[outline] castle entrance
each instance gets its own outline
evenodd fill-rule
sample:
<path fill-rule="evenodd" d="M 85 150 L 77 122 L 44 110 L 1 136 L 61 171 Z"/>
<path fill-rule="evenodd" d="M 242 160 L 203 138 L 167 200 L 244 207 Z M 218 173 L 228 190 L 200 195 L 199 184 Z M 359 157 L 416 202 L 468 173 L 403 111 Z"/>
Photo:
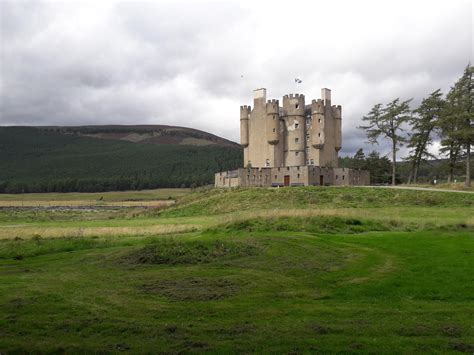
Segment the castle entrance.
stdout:
<path fill-rule="evenodd" d="M 285 175 L 284 178 L 284 186 L 290 186 L 290 177 L 289 175 Z"/>
<path fill-rule="evenodd" d="M 324 175 L 320 175 L 320 186 L 323 186 L 324 184 Z"/>

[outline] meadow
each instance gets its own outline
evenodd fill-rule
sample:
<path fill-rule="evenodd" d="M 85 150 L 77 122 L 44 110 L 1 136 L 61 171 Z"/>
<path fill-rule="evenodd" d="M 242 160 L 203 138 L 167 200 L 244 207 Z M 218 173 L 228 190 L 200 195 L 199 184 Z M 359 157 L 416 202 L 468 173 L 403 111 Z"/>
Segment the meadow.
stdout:
<path fill-rule="evenodd" d="M 264 189 L 150 191 L 91 194 L 46 194 L 0 195 L 0 254 L 0 353 L 24 352 L 182 353 L 197 352 L 230 353 L 266 352 L 291 353 L 473 353 L 474 347 L 474 194 L 448 192 L 336 187 L 300 187 L 296 188 Z M 50 208 L 50 202 L 31 208 L 24 208 L 27 201 L 77 201 L 71 208 Z M 126 201 L 143 202 L 143 206 L 126 205 Z M 16 204 L 23 200 L 23 209 Z"/>

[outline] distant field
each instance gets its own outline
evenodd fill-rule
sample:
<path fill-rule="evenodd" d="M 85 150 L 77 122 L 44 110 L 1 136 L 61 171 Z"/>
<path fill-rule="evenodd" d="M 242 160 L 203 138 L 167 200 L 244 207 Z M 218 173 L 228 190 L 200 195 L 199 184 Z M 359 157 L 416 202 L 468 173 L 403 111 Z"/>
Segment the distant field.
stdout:
<path fill-rule="evenodd" d="M 123 208 L 117 209 L 0 209 L 0 351 L 5 352 L 73 352 L 186 353 L 190 352 L 241 353 L 473 353 L 474 347 L 474 194 L 366 188 L 301 188 L 182 191 L 151 191 L 102 194 L 78 194 L 27 196 L 34 201 L 108 201 L 115 204 L 128 200 L 150 202 L 174 193 L 175 205 L 154 209 Z M 9 202 L 18 202 L 14 195 Z"/>
<path fill-rule="evenodd" d="M 164 200 L 172 201 L 187 194 L 192 190 L 185 188 L 164 188 L 151 190 L 133 191 L 104 192 L 96 193 L 39 193 L 17 194 L 0 194 L 0 206 L 81 206 L 94 204 L 98 205 L 125 206 L 162 204 Z"/>

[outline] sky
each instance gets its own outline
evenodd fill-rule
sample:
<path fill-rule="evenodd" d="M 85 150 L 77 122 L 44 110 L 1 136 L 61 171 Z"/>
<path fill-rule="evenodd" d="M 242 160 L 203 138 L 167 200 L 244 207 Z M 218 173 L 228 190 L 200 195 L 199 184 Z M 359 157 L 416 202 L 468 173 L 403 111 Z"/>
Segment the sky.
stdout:
<path fill-rule="evenodd" d="M 367 145 L 364 132 L 356 127 L 375 103 L 386 103 L 398 97 L 405 99 L 413 98 L 412 106 L 416 107 L 422 98 L 439 88 L 446 92 L 461 75 L 468 62 L 473 62 L 473 2 L 468 0 L 432 1 L 337 1 L 129 1 L 49 2 L 0 0 L 0 125 L 53 125 L 164 124 L 196 128 L 239 142 L 239 105 L 252 104 L 254 88 L 267 87 L 267 98 L 280 99 L 286 93 L 304 93 L 307 101 L 320 98 L 320 90 L 324 87 L 332 89 L 332 103 L 343 106 L 343 146 L 341 155 L 353 154 L 360 147 L 388 152 L 388 143 L 381 140 L 379 147 Z"/>

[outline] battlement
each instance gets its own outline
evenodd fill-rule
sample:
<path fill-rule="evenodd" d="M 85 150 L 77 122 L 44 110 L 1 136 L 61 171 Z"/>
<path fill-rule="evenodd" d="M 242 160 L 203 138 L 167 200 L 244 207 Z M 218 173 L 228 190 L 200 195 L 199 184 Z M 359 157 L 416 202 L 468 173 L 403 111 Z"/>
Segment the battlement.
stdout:
<path fill-rule="evenodd" d="M 331 106 L 332 114 L 333 118 L 340 119 L 341 119 L 342 114 L 341 116 L 342 106 L 340 105 L 333 105 Z"/>
<path fill-rule="evenodd" d="M 240 118 L 243 119 L 248 119 L 251 111 L 251 106 L 247 105 L 242 105 L 244 106 L 240 106 Z"/>
<path fill-rule="evenodd" d="M 283 96 L 284 99 L 297 98 L 303 98 L 304 100 L 305 96 L 303 94 L 299 94 L 295 93 L 297 94 L 288 94 Z"/>
<path fill-rule="evenodd" d="M 270 100 L 268 100 L 266 106 L 266 110 L 267 114 L 274 114 L 278 115 L 279 113 L 279 101 L 274 99 Z"/>
<path fill-rule="evenodd" d="M 312 100 L 311 107 L 311 112 L 312 114 L 317 113 L 324 113 L 324 103 L 322 99 L 317 99 L 319 100 Z"/>

